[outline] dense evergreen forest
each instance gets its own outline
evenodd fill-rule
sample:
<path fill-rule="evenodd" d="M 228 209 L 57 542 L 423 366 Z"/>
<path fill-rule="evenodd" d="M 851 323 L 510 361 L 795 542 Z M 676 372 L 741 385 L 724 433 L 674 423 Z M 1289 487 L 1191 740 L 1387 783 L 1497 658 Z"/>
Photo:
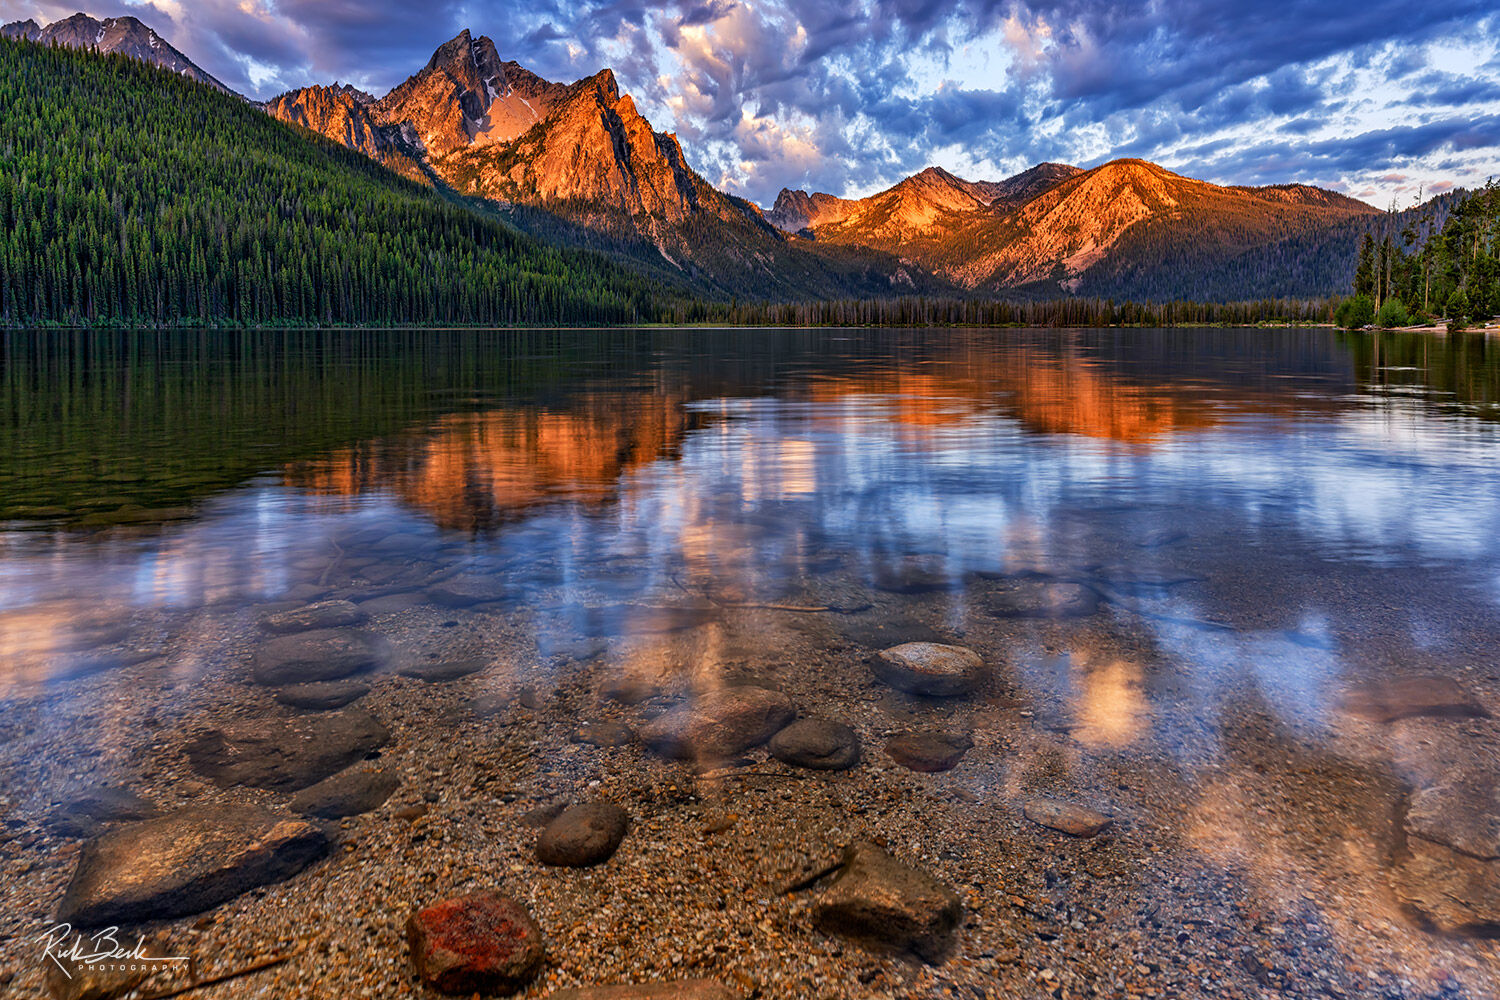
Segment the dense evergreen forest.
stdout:
<path fill-rule="evenodd" d="M 1429 324 L 1443 318 L 1450 329 L 1459 330 L 1500 313 L 1500 189 L 1491 182 L 1478 192 L 1435 201 L 1403 214 L 1382 232 L 1366 232 L 1353 259 L 1353 296 L 1338 304 L 1335 315 L 1338 326 L 1353 328 L 1374 325 L 1390 328 Z"/>
<path fill-rule="evenodd" d="M 657 319 L 658 286 L 593 254 L 552 248 L 494 219 L 395 175 L 355 152 L 295 131 L 240 100 L 137 61 L 3 40 L 0 52 L 0 321 L 12 326 L 49 323 L 171 325 L 627 323 Z"/>
<path fill-rule="evenodd" d="M 734 325 L 802 326 L 977 327 L 1238 326 L 1268 324 L 1314 325 L 1331 323 L 1337 299 L 1269 299 L 1249 302 L 1209 303 L 1179 301 L 1144 303 L 1079 298 L 1045 301 L 1009 301 L 988 299 L 909 296 L 882 300 L 837 300 L 808 303 L 736 304 L 693 302 L 670 304 L 665 312 L 671 322 L 682 324 L 702 323 Z"/>

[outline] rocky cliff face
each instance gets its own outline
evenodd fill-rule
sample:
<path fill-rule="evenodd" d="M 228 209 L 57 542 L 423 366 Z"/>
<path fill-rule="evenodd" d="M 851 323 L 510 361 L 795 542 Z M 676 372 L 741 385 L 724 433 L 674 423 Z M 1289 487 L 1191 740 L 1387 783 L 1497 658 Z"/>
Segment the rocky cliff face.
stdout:
<path fill-rule="evenodd" d="M 281 120 L 307 128 L 331 140 L 363 153 L 410 179 L 425 183 L 431 182 L 413 138 L 401 126 L 382 123 L 379 118 L 374 97 L 351 86 L 336 84 L 332 86 L 312 86 L 278 96 L 262 106 L 267 113 Z"/>
<path fill-rule="evenodd" d="M 566 86 L 545 81 L 513 61 L 502 61 L 492 40 L 487 37 L 474 38 L 467 29 L 438 49 L 424 69 L 403 83 L 378 103 L 376 113 L 383 123 L 409 124 L 428 155 L 437 158 L 467 148 L 510 142 L 547 117 L 556 102 L 569 90 Z"/>
<path fill-rule="evenodd" d="M 103 54 L 118 54 L 161 66 L 195 81 L 211 86 L 227 93 L 228 89 L 164 40 L 153 30 L 134 17 L 107 18 L 99 20 L 79 12 L 66 19 L 41 27 L 33 20 L 15 22 L 0 28 L 0 36 L 99 52 Z"/>

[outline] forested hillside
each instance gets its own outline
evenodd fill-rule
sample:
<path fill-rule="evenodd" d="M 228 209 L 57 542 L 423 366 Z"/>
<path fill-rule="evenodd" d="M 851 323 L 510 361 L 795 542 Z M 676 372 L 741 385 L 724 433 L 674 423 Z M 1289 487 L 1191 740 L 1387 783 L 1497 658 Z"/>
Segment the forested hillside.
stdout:
<path fill-rule="evenodd" d="M 623 323 L 657 318 L 657 286 L 593 254 L 550 247 L 488 215 L 397 177 L 358 153 L 290 128 L 240 100 L 136 61 L 14 41 L 0 43 L 0 323 L 259 324 L 410 324 Z"/>

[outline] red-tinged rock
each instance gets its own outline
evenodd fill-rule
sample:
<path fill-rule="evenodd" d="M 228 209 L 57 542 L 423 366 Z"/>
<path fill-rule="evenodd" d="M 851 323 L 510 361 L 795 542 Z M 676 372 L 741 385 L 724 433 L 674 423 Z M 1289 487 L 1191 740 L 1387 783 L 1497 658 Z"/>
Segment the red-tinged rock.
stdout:
<path fill-rule="evenodd" d="M 544 946 L 542 932 L 523 905 L 494 891 L 482 891 L 434 904 L 411 915 L 406 927 L 414 966 L 425 984 L 449 995 L 484 993 L 515 993 L 532 980 L 542 961 Z"/>

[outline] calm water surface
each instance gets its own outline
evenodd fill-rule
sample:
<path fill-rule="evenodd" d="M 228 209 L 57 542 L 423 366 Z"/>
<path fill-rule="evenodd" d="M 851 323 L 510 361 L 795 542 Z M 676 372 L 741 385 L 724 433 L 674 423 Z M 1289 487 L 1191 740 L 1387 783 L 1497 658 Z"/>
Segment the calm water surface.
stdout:
<path fill-rule="evenodd" d="M 1494 996 L 1489 935 L 1500 916 L 1500 863 L 1471 850 L 1410 875 L 1408 796 L 1467 773 L 1463 814 L 1500 832 L 1494 784 L 1500 687 L 1500 341 L 1307 330 L 942 331 L 5 335 L 0 397 L 0 756 L 13 830 L 41 815 L 93 772 L 147 787 L 172 771 L 172 742 L 223 713 L 277 711 L 245 676 L 266 614 L 329 598 L 374 605 L 364 624 L 394 644 L 382 678 L 406 665 L 474 652 L 501 666 L 444 687 L 455 701 L 521 689 L 541 697 L 627 675 L 671 689 L 750 679 L 789 690 L 806 712 L 859 720 L 868 759 L 884 766 L 882 736 L 915 720 L 996 735 L 940 780 L 999 810 L 1041 791 L 1113 812 L 1132 856 L 1166 843 L 1187 871 L 1228 872 L 1237 893 L 1312 908 L 1333 939 L 1341 993 L 1380 995 Z M 897 699 L 868 676 L 868 653 L 913 638 L 976 647 L 996 670 L 993 690 L 959 709 Z M 1275 989 L 1318 996 L 1320 957 L 1283 959 Z M 1368 704 L 1410 677 L 1424 694 L 1400 693 L 1423 713 L 1390 722 Z M 1232 955 L 1221 963 L 1248 996 L 1269 983 Z M 595 703 L 563 696 L 562 724 Z M 540 760 L 562 753 L 545 734 L 532 747 Z M 1443 881 L 1447 905 L 1422 894 Z"/>

